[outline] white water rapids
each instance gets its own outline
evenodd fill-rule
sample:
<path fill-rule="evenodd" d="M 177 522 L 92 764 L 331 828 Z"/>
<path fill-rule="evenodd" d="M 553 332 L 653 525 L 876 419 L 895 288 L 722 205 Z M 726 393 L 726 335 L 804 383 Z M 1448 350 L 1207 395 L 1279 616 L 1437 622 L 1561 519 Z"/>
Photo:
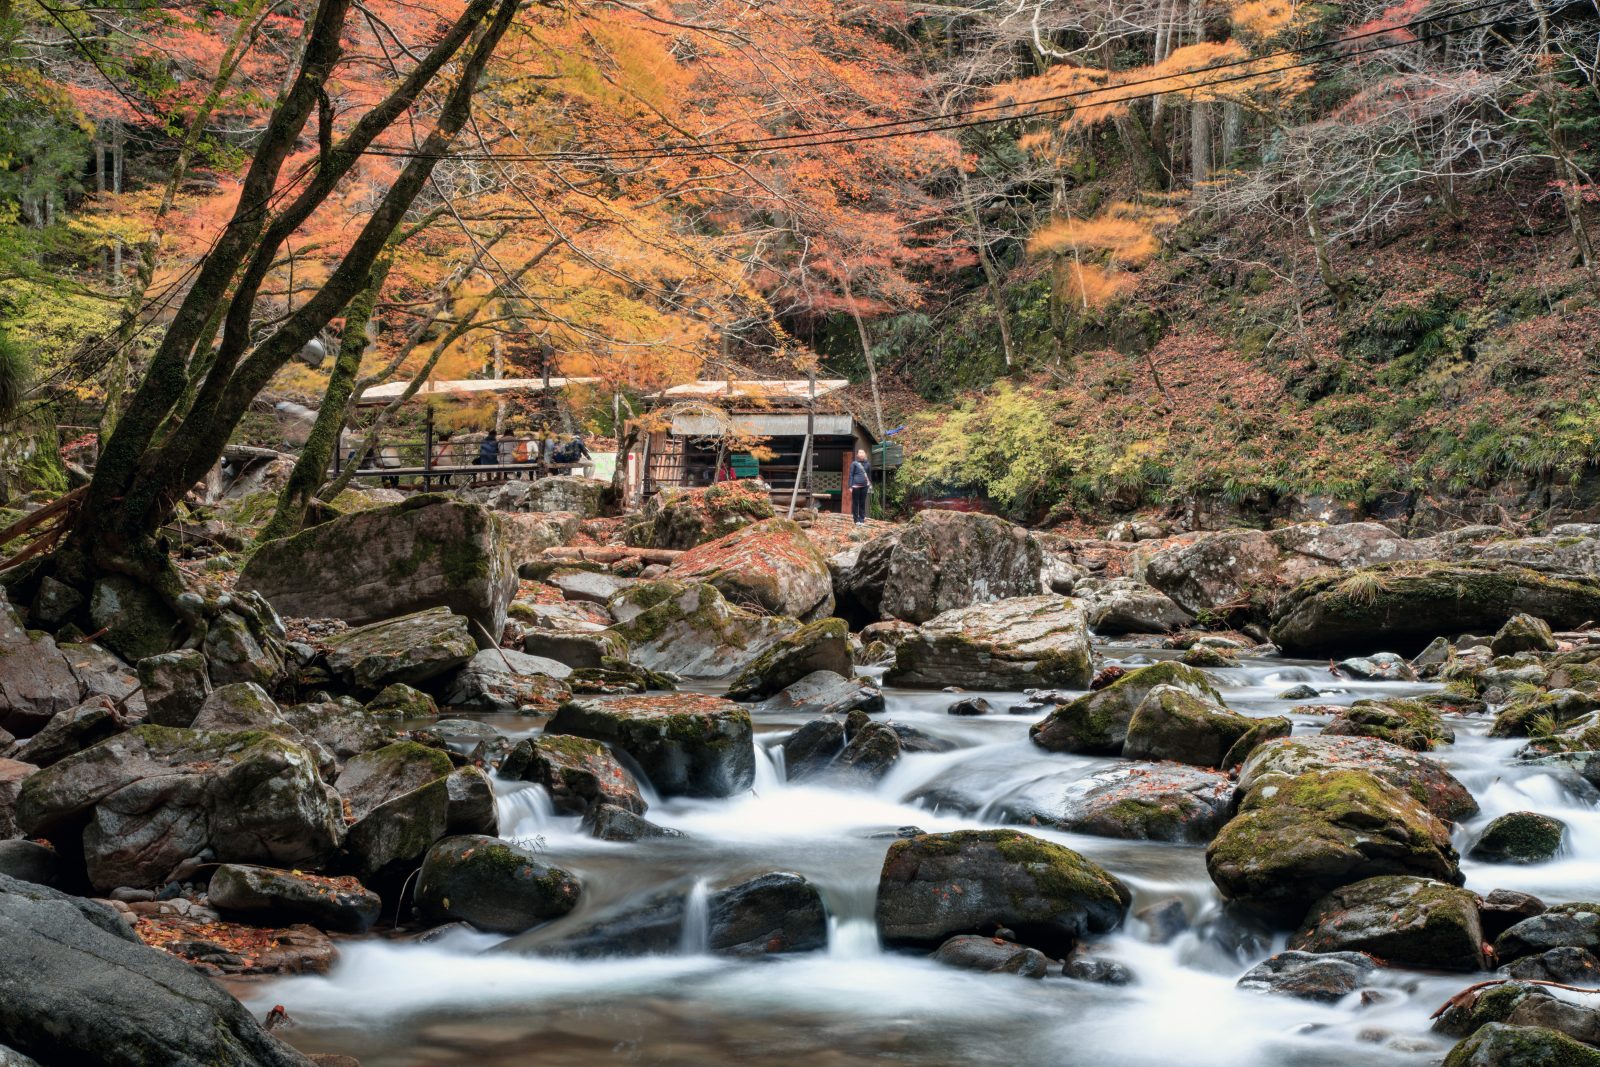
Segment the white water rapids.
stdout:
<path fill-rule="evenodd" d="M 893 830 L 909 825 L 932 831 L 991 825 L 984 808 L 1048 779 L 1052 788 L 1118 761 L 1043 752 L 1027 740 L 1028 717 L 1003 714 L 1019 694 L 986 694 L 999 713 L 977 719 L 948 716 L 951 694 L 889 690 L 883 716 L 958 743 L 956 751 L 907 756 L 873 789 L 786 784 L 779 743 L 800 719 L 759 717 L 757 785 L 744 796 L 718 801 L 650 798 L 649 819 L 686 832 L 686 838 L 625 844 L 598 842 L 552 808 L 537 787 L 499 782 L 502 835 L 542 847 L 548 859 L 582 878 L 586 897 L 565 923 L 581 922 L 619 902 L 667 886 L 693 885 L 699 897 L 678 955 L 580 962 L 485 951 L 503 938 L 454 932 L 429 945 L 369 940 L 343 943 L 341 960 L 328 976 L 285 979 L 255 987 L 247 1003 L 259 1015 L 281 1003 L 298 1025 L 282 1034 L 304 1050 L 353 1054 L 367 1067 L 639 1064 L 692 1067 L 771 1063 L 803 1067 L 872 1063 L 935 1067 L 999 1064 L 1107 1067 L 1312 1067 L 1437 1063 L 1452 1042 L 1427 1031 L 1429 1014 L 1474 977 L 1381 970 L 1376 992 L 1332 1006 L 1235 990 L 1236 979 L 1285 940 L 1255 937 L 1219 920 L 1218 897 L 1204 870 L 1203 847 L 1114 840 L 1029 828 L 1095 859 L 1135 890 L 1135 907 L 1174 893 L 1185 900 L 1194 927 L 1167 945 L 1148 944 L 1137 920 L 1096 946 L 1095 954 L 1120 960 L 1138 977 L 1133 985 L 1107 988 L 1054 976 L 1041 980 L 962 971 L 880 947 L 872 917 L 878 873 Z M 1463 861 L 1469 889 L 1519 889 L 1554 901 L 1600 897 L 1600 795 L 1572 776 L 1513 764 L 1518 742 L 1486 739 L 1488 717 L 1454 718 L 1457 743 L 1435 752 L 1477 797 L 1484 810 L 1455 831 L 1462 853 L 1490 818 L 1515 809 L 1544 811 L 1568 822 L 1570 851 L 1549 864 L 1516 868 Z M 704 887 L 766 869 L 798 871 L 820 887 L 830 914 L 828 950 L 749 962 L 704 955 Z M 1363 696 L 1427 691 L 1431 686 L 1336 682 L 1323 666 L 1254 659 L 1237 668 L 1211 671 L 1229 706 L 1248 715 L 1294 714 L 1276 695 L 1299 682 L 1342 691 L 1317 703 L 1349 703 Z M 977 815 L 930 810 L 909 800 L 934 783 Z M 1148 663 L 1148 650 L 1107 644 L 1101 662 Z M 1300 716 L 1296 732 L 1315 732 L 1324 720 Z"/>

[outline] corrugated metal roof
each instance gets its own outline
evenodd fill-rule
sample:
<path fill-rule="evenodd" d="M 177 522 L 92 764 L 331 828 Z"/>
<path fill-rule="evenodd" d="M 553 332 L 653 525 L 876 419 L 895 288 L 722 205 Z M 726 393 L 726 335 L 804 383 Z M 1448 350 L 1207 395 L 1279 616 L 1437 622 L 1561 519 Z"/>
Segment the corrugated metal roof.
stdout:
<path fill-rule="evenodd" d="M 539 392 L 544 390 L 543 378 L 511 378 L 431 381 L 425 382 L 411 398 L 415 400 L 464 397 L 520 392 Z M 408 386 L 409 382 L 392 382 L 364 390 L 357 402 L 361 405 L 372 405 L 389 402 L 402 395 Z M 559 389 L 571 384 L 591 384 L 600 380 L 592 377 L 551 377 L 550 384 L 551 389 Z"/>
<path fill-rule="evenodd" d="M 697 381 L 671 387 L 657 395 L 671 399 L 702 399 L 745 398 L 754 400 L 800 402 L 806 401 L 811 396 L 811 381 L 804 379 L 792 380 L 726 379 Z M 848 380 L 840 379 L 819 380 L 815 382 L 817 399 L 845 389 L 849 384 Z"/>

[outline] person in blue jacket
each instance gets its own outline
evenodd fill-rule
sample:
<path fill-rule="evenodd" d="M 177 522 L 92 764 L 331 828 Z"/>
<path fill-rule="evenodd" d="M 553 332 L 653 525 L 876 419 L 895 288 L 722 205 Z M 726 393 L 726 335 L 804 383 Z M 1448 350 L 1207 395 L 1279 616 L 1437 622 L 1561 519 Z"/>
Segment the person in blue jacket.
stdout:
<path fill-rule="evenodd" d="M 869 465 L 868 454 L 865 450 L 858 450 L 850 467 L 849 476 L 849 485 L 851 492 L 853 522 L 860 525 L 866 521 L 871 483 L 871 474 Z"/>

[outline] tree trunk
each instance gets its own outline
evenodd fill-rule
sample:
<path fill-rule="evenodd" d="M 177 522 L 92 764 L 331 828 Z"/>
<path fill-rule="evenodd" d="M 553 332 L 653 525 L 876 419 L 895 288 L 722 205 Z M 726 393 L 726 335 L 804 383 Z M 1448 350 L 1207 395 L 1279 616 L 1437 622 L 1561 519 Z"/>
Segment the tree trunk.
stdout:
<path fill-rule="evenodd" d="M 847 265 L 842 273 L 843 287 L 863 350 L 864 359 L 867 367 L 873 400 L 876 424 L 875 431 L 881 440 L 885 428 L 877 373 L 869 335 L 852 290 L 849 269 Z"/>
<path fill-rule="evenodd" d="M 973 243 L 993 302 L 1002 345 L 1004 359 L 1008 372 L 1014 365 L 1014 351 L 1004 292 L 998 270 L 989 253 L 982 223 L 965 171 L 960 171 L 960 180 L 965 208 L 973 228 Z"/>

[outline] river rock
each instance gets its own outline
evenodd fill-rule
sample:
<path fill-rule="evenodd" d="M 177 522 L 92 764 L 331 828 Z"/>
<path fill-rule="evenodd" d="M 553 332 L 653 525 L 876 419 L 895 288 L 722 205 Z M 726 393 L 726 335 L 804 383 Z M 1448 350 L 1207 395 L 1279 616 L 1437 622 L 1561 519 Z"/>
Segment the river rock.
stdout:
<path fill-rule="evenodd" d="M 99 696 L 105 697 L 128 713 L 136 717 L 143 716 L 148 710 L 136 671 L 111 652 L 94 643 L 72 642 L 59 642 L 57 646 L 80 684 L 84 701 Z"/>
<path fill-rule="evenodd" d="M 62 863 L 58 854 L 51 846 L 30 840 L 0 840 L 0 874 L 25 882 L 30 882 L 41 885 L 54 886 L 60 881 Z"/>
<path fill-rule="evenodd" d="M 1269 741 L 1255 750 L 1240 769 L 1238 784 L 1241 797 L 1266 781 L 1284 782 L 1307 772 L 1354 770 L 1365 771 L 1421 802 L 1436 818 L 1453 821 L 1468 818 L 1478 812 L 1478 804 L 1466 787 L 1438 762 L 1376 738 L 1356 737 L 1298 736 Z"/>
<path fill-rule="evenodd" d="M 703 542 L 717 539 L 753 523 L 773 518 L 774 512 L 770 498 L 765 490 L 741 481 L 719 483 L 700 489 L 664 488 L 648 499 L 638 512 L 626 520 L 623 535 L 628 545 L 668 549 L 689 549 Z"/>
<path fill-rule="evenodd" d="M 850 678 L 832 671 L 822 670 L 807 674 L 751 709 L 754 715 L 779 714 L 810 716 L 841 715 L 857 709 L 870 713 L 884 710 L 883 693 L 866 678 Z"/>
<path fill-rule="evenodd" d="M 549 711 L 571 695 L 568 687 L 560 682 L 573 672 L 565 663 L 509 649 L 490 648 L 477 652 L 450 680 L 443 697 L 445 705 L 469 711 L 508 712 L 522 710 Z"/>
<path fill-rule="evenodd" d="M 583 569 L 572 569 L 554 571 L 545 578 L 545 583 L 558 589 L 567 601 L 585 602 L 603 606 L 634 583 L 634 579 L 620 576 L 606 571 Z"/>
<path fill-rule="evenodd" d="M 1600 906 L 1586 905 L 1590 910 L 1575 910 L 1561 906 L 1516 923 L 1494 940 L 1495 955 L 1504 963 L 1557 948 L 1574 947 L 1600 954 Z"/>
<path fill-rule="evenodd" d="M 748 711 L 723 698 L 697 694 L 673 694 L 615 698 L 578 698 L 563 704 L 546 726 L 546 734 L 586 737 L 601 741 L 628 754 L 662 796 L 726 797 L 747 790 L 754 782 L 753 731 Z"/>
<path fill-rule="evenodd" d="M 282 717 L 298 739 L 315 745 L 332 758 L 335 772 L 352 756 L 382 748 L 396 740 L 396 736 L 385 717 L 376 715 L 346 698 L 339 700 L 292 705 L 281 710 Z"/>
<path fill-rule="evenodd" d="M 451 834 L 480 834 L 495 836 L 499 835 L 499 814 L 493 785 L 487 773 L 480 767 L 470 764 L 456 769 L 446 779 L 447 809 L 447 832 Z"/>
<path fill-rule="evenodd" d="M 194 729 L 231 731 L 262 730 L 284 733 L 291 730 L 277 705 L 260 686 L 254 683 L 235 683 L 221 686 L 210 693 L 192 722 Z"/>
<path fill-rule="evenodd" d="M 1127 672 L 1105 687 L 1059 706 L 1046 718 L 1030 727 L 1030 738 L 1046 750 L 1105 755 L 1121 754 L 1130 721 L 1141 702 L 1158 686 L 1175 686 L 1195 696 L 1220 702 L 1221 698 L 1203 671 L 1171 661 L 1166 661 Z"/>
<path fill-rule="evenodd" d="M 826 555 L 814 545 L 797 523 L 783 519 L 766 519 L 690 549 L 670 565 L 666 577 L 690 584 L 705 582 L 717 588 L 731 603 L 767 614 L 807 620 L 827 617 L 834 610 L 833 585 Z"/>
<path fill-rule="evenodd" d="M 534 657 L 555 661 L 573 669 L 591 669 L 603 667 L 607 660 L 626 660 L 630 654 L 627 644 L 620 634 L 608 630 L 586 633 L 539 629 L 526 632 L 522 641 L 522 650 Z"/>
<path fill-rule="evenodd" d="M 1395 698 L 1381 700 L 1363 699 L 1339 711 L 1323 730 L 1325 736 L 1362 736 L 1375 738 L 1415 751 L 1426 751 L 1441 743 L 1454 743 L 1455 735 L 1432 707 L 1419 701 Z"/>
<path fill-rule="evenodd" d="M 868 542 L 860 551 L 856 564 L 840 579 L 840 592 L 849 607 L 865 619 L 893 618 L 921 624 L 949 611 L 997 600 L 1031 597 L 1043 592 L 1040 576 L 1045 558 L 1039 541 L 1025 529 L 990 515 L 926 509 L 897 531 Z"/>
<path fill-rule="evenodd" d="M 97 889 L 162 885 L 181 862 L 206 854 L 219 861 L 315 867 L 328 859 L 344 835 L 336 795 L 320 780 L 312 755 L 301 745 L 268 734 L 195 731 L 146 725 L 135 728 L 67 758 L 25 780 L 17 805 L 17 822 L 25 833 L 61 843 L 82 825 L 82 846 L 89 879 Z"/>
<path fill-rule="evenodd" d="M 223 610 L 209 620 L 203 644 L 210 680 L 217 685 L 249 682 L 271 687 L 286 677 L 288 659 L 281 622 L 266 601 L 256 593 L 238 593 L 238 599 L 248 603 L 247 613 L 254 617 L 248 620 L 239 610 Z"/>
<path fill-rule="evenodd" d="M 391 683 L 364 705 L 364 709 L 371 718 L 401 722 L 438 719 L 440 709 L 432 696 L 404 683 Z"/>
<path fill-rule="evenodd" d="M 1378 965 L 1364 952 L 1346 951 L 1322 953 L 1292 950 L 1275 954 L 1252 968 L 1236 983 L 1238 988 L 1254 992 L 1268 993 L 1330 1003 L 1339 1001 L 1368 982 Z"/>
<path fill-rule="evenodd" d="M 1129 759 L 1169 760 L 1190 763 L 1203 767 L 1220 767 L 1229 751 L 1255 725 L 1253 720 L 1177 686 L 1157 686 L 1141 701 L 1129 722 L 1122 754 Z"/>
<path fill-rule="evenodd" d="M 1600 1052 L 1556 1031 L 1540 1027 L 1490 1023 L 1456 1045 L 1445 1058 L 1444 1067 L 1600 1067 Z"/>
<path fill-rule="evenodd" d="M 1053 954 L 1064 954 L 1087 935 L 1108 932 L 1121 924 L 1132 898 L 1126 886 L 1101 868 L 1070 849 L 1012 830 L 972 830 L 919 836 L 891 843 L 880 877 L 876 914 L 880 933 L 889 945 L 935 946 L 957 933 L 989 933 L 1001 925 L 1015 931 L 1022 942 Z"/>
<path fill-rule="evenodd" d="M 647 807 L 634 776 L 617 761 L 606 745 L 586 737 L 547 735 L 518 741 L 499 768 L 501 778 L 533 782 L 545 788 L 557 813 L 582 815 L 596 804 L 612 805 L 637 814 L 645 813 Z"/>
<path fill-rule="evenodd" d="M 40 767 L 47 767 L 66 757 L 91 746 L 125 729 L 124 720 L 108 696 L 98 696 L 78 706 L 56 714 L 38 733 L 18 745 L 14 754 L 21 761 Z"/>
<path fill-rule="evenodd" d="M 883 722 L 868 722 L 853 730 L 846 726 L 847 743 L 832 764 L 840 777 L 858 784 L 872 783 L 884 777 L 900 759 L 904 749 L 899 732 L 891 724 Z"/>
<path fill-rule="evenodd" d="M 1505 982 L 1486 987 L 1473 994 L 1453 999 L 1440 1013 L 1434 1025 L 1435 1031 L 1453 1036 L 1467 1036 L 1488 1025 L 1501 1024 L 1542 1027 L 1562 1033 L 1590 1045 L 1600 1043 L 1600 1013 L 1591 1002 L 1576 1002 L 1559 998 L 1554 992 L 1536 984 L 1521 982 Z"/>
<path fill-rule="evenodd" d="M 1395 965 L 1435 970 L 1472 971 L 1484 969 L 1483 937 L 1475 894 L 1453 885 L 1410 876 L 1381 876 L 1337 888 L 1313 905 L 1299 931 L 1290 939 L 1289 948 L 1313 952 L 1365 952 Z"/>
<path fill-rule="evenodd" d="M 518 584 L 516 565 L 495 514 L 483 507 L 435 494 L 422 494 L 399 504 L 352 513 L 309 528 L 296 535 L 259 545 L 238 578 L 237 588 L 259 592 L 284 616 L 342 619 L 353 624 L 365 624 L 440 608 L 472 620 L 497 639 Z"/>
<path fill-rule="evenodd" d="M 917 633 L 897 646 L 895 665 L 884 675 L 886 684 L 926 688 L 954 685 L 969 689 L 1020 689 L 1041 684 L 1086 689 L 1094 673 L 1086 623 L 1077 602 L 1054 595 L 1041 595 L 998 600 L 948 611 L 923 624 Z"/>
<path fill-rule="evenodd" d="M 1128 578 L 1082 580 L 1074 584 L 1072 593 L 1083 605 L 1088 622 L 1095 632 L 1109 635 L 1155 633 L 1169 633 L 1183 629 L 1193 624 L 1194 618 L 1175 603 L 1170 597 L 1144 582 Z"/>
<path fill-rule="evenodd" d="M 427 853 L 416 888 L 417 909 L 428 922 L 438 923 L 464 921 L 486 932 L 514 934 L 569 913 L 581 897 L 581 883 L 566 870 L 547 864 L 537 852 L 511 842 L 484 836 L 468 835 L 448 838 L 435 844 Z"/>
<path fill-rule="evenodd" d="M 1315 771 L 1287 779 L 1263 781 L 1244 793 L 1238 816 L 1225 825 L 1207 849 L 1207 870 L 1224 897 L 1265 920 L 1286 925 L 1297 924 L 1320 898 L 1341 886 L 1379 875 L 1406 874 L 1459 884 L 1461 880 L 1448 826 L 1412 797 L 1363 770 Z"/>
<path fill-rule="evenodd" d="M 160 595 L 151 587 L 117 574 L 96 580 L 91 596 L 90 609 L 91 624 L 99 634 L 98 641 L 130 663 L 172 649 L 178 625 L 178 618 Z"/>
<path fill-rule="evenodd" d="M 593 806 L 584 817 L 583 824 L 595 838 L 608 841 L 633 842 L 652 839 L 681 838 L 687 836 L 683 832 L 655 824 L 633 811 L 610 804 L 602 803 Z"/>
<path fill-rule="evenodd" d="M 210 906 L 227 915 L 266 925 L 284 926 L 303 921 L 321 930 L 356 934 L 365 933 L 377 921 L 381 908 L 380 898 L 351 879 L 333 879 L 284 870 L 239 864 L 220 864 L 213 873 L 206 898 Z"/>
<path fill-rule="evenodd" d="M 266 1033 L 245 1008 L 215 984 L 178 959 L 139 943 L 119 916 L 107 906 L 0 876 L 0 1031 L 6 1045 L 47 1064 L 91 1064 L 116 1067 L 312 1067 L 312 1062 Z"/>
<path fill-rule="evenodd" d="M 845 745 L 844 723 L 836 718 L 818 718 L 801 725 L 783 743 L 784 764 L 788 780 L 798 782 L 827 768 L 842 751 Z"/>
<path fill-rule="evenodd" d="M 199 651 L 191 649 L 165 653 L 140 660 L 137 664 L 137 673 L 147 705 L 149 721 L 157 725 L 188 728 L 212 689 L 205 658 Z"/>
<path fill-rule="evenodd" d="M 729 686 L 728 695 L 733 700 L 752 701 L 767 698 L 813 673 L 825 671 L 841 676 L 853 675 L 854 667 L 847 625 L 843 619 L 827 618 L 806 625 L 780 638 L 744 667 Z"/>
<path fill-rule="evenodd" d="M 328 639 L 327 661 L 329 670 L 344 682 L 365 692 L 376 692 L 395 682 L 415 685 L 437 677 L 472 660 L 478 649 L 470 633 L 468 619 L 445 608 L 435 608 L 349 630 Z"/>
<path fill-rule="evenodd" d="M 1537 616 L 1558 627 L 1569 628 L 1600 617 L 1600 579 L 1548 575 L 1516 565 L 1486 562 L 1448 563 L 1423 561 L 1375 566 L 1347 574 L 1336 574 L 1310 579 L 1280 600 L 1273 616 L 1271 639 L 1289 654 L 1318 655 L 1368 652 L 1375 646 L 1415 653 L 1437 636 L 1498 628 L 1519 612 Z"/>
<path fill-rule="evenodd" d="M 732 605 L 712 585 L 662 580 L 639 583 L 614 599 L 609 606 L 618 623 L 613 630 L 629 645 L 631 662 L 651 670 L 668 672 L 683 678 L 722 678 L 737 673 L 781 638 L 799 627 L 794 620 L 782 617 L 759 616 Z"/>
<path fill-rule="evenodd" d="M 944 942 L 932 955 L 932 960 L 948 966 L 988 973 L 1005 973 L 1030 978 L 1042 978 L 1047 974 L 1050 961 L 1041 951 L 1000 938 L 974 935 L 957 935 Z"/>
<path fill-rule="evenodd" d="M 1468 853 L 1470 859 L 1492 863 L 1525 864 L 1545 862 L 1560 854 L 1565 845 L 1567 827 L 1561 820 L 1540 813 L 1523 811 L 1505 814 L 1494 819 L 1485 829 Z"/>
<path fill-rule="evenodd" d="M 40 729 L 56 714 L 76 706 L 82 698 L 82 687 L 52 637 L 43 632 L 25 629 L 16 610 L 9 605 L 0 588 L 0 728 L 20 737 L 28 737 Z"/>
<path fill-rule="evenodd" d="M 1133 984 L 1135 976 L 1127 966 L 1118 961 L 1092 956 L 1076 955 L 1066 961 L 1062 970 L 1063 977 L 1099 985 L 1122 986 Z"/>
<path fill-rule="evenodd" d="M 1525 893 L 1497 888 L 1482 898 L 1479 905 L 1480 919 L 1486 939 L 1492 941 L 1507 929 L 1521 921 L 1544 913 L 1548 908 L 1538 897 Z"/>
<path fill-rule="evenodd" d="M 392 797 L 373 807 L 348 827 L 346 849 L 351 867 L 362 882 L 385 894 L 397 889 L 422 860 L 430 847 L 450 830 L 450 799 L 448 777 L 439 777 L 423 785 Z"/>
<path fill-rule="evenodd" d="M 1498 973 L 1516 979 L 1540 982 L 1552 982 L 1569 985 L 1600 986 L 1600 959 L 1587 950 L 1573 946 L 1550 949 L 1540 954 L 1521 958 L 1499 969 Z"/>
<path fill-rule="evenodd" d="M 39 768 L 29 763 L 7 758 L 0 758 L 0 841 L 23 836 L 16 820 L 15 810 L 17 800 L 26 779 L 38 772 Z"/>
<path fill-rule="evenodd" d="M 341 797 L 355 820 L 359 821 L 389 801 L 449 775 L 454 768 L 448 754 L 412 741 L 399 741 L 374 751 L 360 754 L 349 760 L 335 784 Z"/>
<path fill-rule="evenodd" d="M 1555 652 L 1559 647 L 1549 624 L 1540 618 L 1523 613 L 1511 617 L 1490 640 L 1490 650 L 1496 656 L 1506 656 L 1526 652 Z M 1600 572 L 1591 572 L 1593 576 L 1600 576 Z"/>
<path fill-rule="evenodd" d="M 1251 726 L 1239 738 L 1224 756 L 1220 768 L 1226 771 L 1232 770 L 1241 765 L 1256 749 L 1270 741 L 1291 736 L 1293 732 L 1293 722 L 1283 715 L 1251 719 Z"/>
<path fill-rule="evenodd" d="M 1234 783 L 1225 775 L 1178 763 L 1118 765 L 1068 782 L 1064 785 L 1036 782 L 1000 801 L 997 807 L 1003 821 L 1054 826 L 1065 831 L 1112 838 L 1198 844 L 1210 841 L 1229 817 Z"/>

